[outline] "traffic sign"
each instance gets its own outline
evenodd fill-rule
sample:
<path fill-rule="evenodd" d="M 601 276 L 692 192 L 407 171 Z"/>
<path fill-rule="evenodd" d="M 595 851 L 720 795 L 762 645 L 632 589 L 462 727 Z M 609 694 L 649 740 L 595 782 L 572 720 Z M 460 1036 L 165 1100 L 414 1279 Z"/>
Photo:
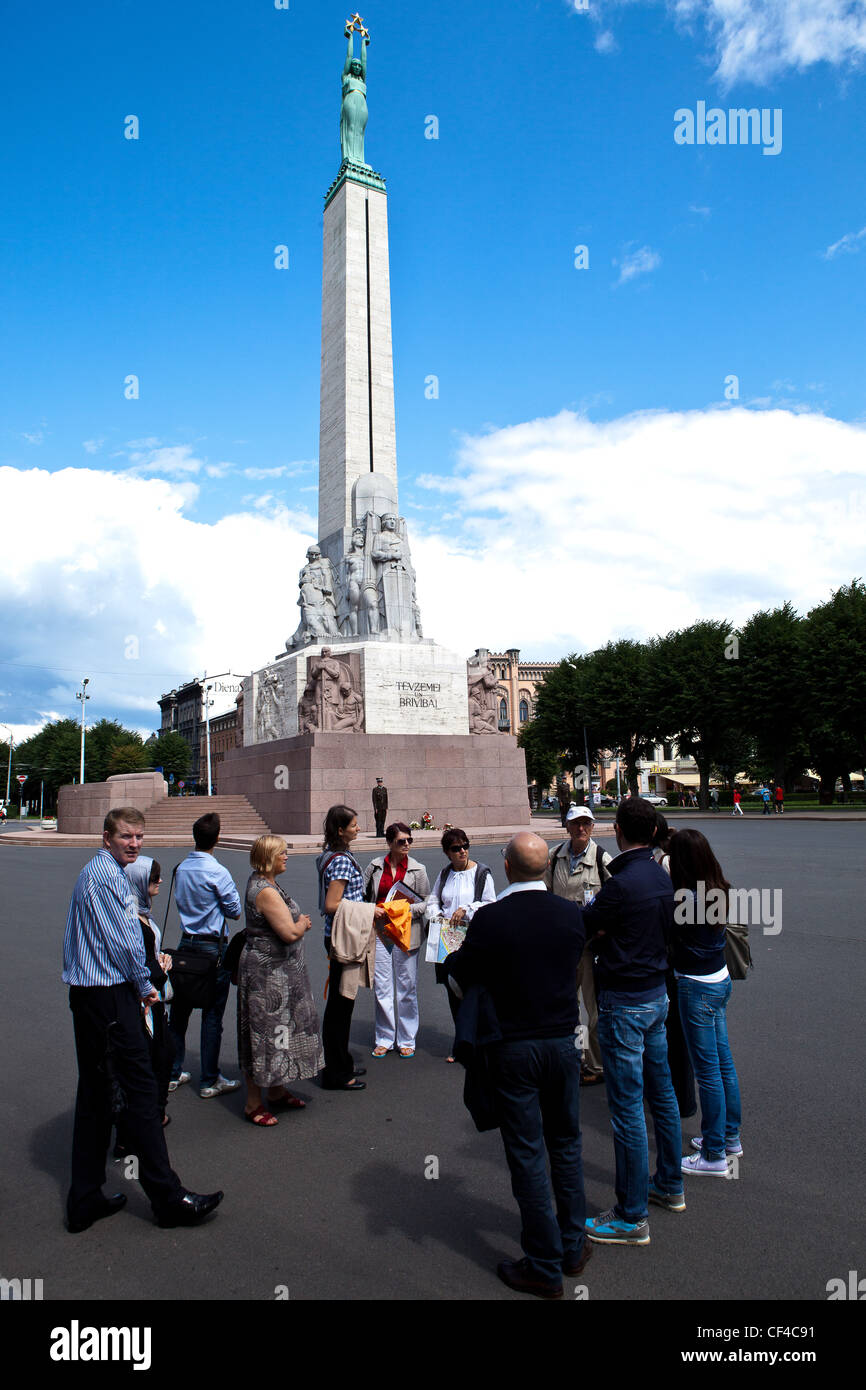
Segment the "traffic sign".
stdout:
<path fill-rule="evenodd" d="M 185 781 L 179 781 L 178 785 L 180 789 L 184 789 L 185 785 Z"/>
<path fill-rule="evenodd" d="M 23 774 L 18 774 L 16 779 L 21 786 L 27 781 L 27 775 Z"/>

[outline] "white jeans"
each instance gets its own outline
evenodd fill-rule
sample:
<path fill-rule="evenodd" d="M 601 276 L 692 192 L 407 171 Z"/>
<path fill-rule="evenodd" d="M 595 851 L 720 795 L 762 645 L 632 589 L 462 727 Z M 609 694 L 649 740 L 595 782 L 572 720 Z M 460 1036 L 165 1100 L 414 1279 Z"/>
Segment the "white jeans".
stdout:
<path fill-rule="evenodd" d="M 742 806 L 738 803 L 734 803 L 732 815 L 743 815 Z"/>
<path fill-rule="evenodd" d="M 417 971 L 420 948 L 407 954 L 395 945 L 389 954 L 381 940 L 377 940 L 375 963 L 375 1047 L 399 1047 L 414 1048 L 419 1020 L 417 996 Z M 396 991 L 396 1027 L 394 1003 L 395 987 Z"/>

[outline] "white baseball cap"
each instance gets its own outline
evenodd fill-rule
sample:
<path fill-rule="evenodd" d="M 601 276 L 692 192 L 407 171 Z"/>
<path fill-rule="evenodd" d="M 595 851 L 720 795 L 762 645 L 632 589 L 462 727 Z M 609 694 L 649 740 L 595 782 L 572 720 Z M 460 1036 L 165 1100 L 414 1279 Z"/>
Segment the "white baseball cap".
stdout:
<path fill-rule="evenodd" d="M 595 818 L 593 813 L 589 807 L 585 806 L 572 806 L 569 810 L 566 816 L 566 823 L 579 818 L 586 818 L 594 822 Z"/>

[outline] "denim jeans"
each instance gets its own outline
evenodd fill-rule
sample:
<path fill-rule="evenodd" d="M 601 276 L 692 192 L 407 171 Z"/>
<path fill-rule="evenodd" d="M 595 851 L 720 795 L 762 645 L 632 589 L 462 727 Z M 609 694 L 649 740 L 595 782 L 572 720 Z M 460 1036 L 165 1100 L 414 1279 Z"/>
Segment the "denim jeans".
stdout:
<path fill-rule="evenodd" d="M 202 1011 L 200 1042 L 201 1060 L 201 1079 L 199 1086 L 203 1089 L 216 1083 L 219 1073 L 219 1056 L 223 1028 L 222 1023 L 231 985 L 230 971 L 219 969 L 217 973 L 216 992 L 211 1007 Z M 175 1052 L 172 1079 L 176 1080 L 183 1069 L 185 1054 L 185 1037 L 192 1008 L 176 999 L 171 1004 L 169 1027 L 174 1042 Z M 217 939 L 202 940 L 183 933 L 180 943 L 185 952 L 212 955 L 215 959 L 219 954 L 219 944 Z"/>
<path fill-rule="evenodd" d="M 715 983 L 702 982 L 681 976 L 677 983 L 681 1019 L 699 1091 L 702 1116 L 703 1155 L 708 1159 L 724 1159 L 726 1142 L 738 1140 L 741 1121 L 741 1101 L 737 1075 L 727 1037 L 726 1006 L 732 991 L 731 979 Z"/>
<path fill-rule="evenodd" d="M 615 1152 L 616 1217 L 636 1224 L 648 1216 L 649 1161 L 644 1098 L 650 1107 L 655 1135 L 657 1167 L 653 1182 L 664 1193 L 682 1193 L 682 1138 L 679 1111 L 668 1064 L 665 1023 L 668 1007 L 666 994 L 649 1002 L 630 1002 L 627 994 L 603 989 L 598 994 L 599 1010 L 598 1035 L 603 1057 Z"/>
<path fill-rule="evenodd" d="M 576 1261 L 584 1251 L 586 1214 L 579 1121 L 580 1059 L 573 1035 L 561 1038 L 501 1042 L 490 1046 L 491 1072 L 496 1094 L 497 1114 L 512 1182 L 512 1191 L 520 1209 L 522 1221 L 521 1245 L 533 1276 L 541 1282 L 561 1286 L 563 1260 Z M 548 1180 L 545 1150 L 551 1166 Z M 555 1201 L 555 1216 L 551 1193 L 551 1184 Z"/>

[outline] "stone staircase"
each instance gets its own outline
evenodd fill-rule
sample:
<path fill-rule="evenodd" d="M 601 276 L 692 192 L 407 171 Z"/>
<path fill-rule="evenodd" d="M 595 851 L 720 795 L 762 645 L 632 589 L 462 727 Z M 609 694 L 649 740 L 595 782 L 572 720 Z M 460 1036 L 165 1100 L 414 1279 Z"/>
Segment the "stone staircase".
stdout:
<path fill-rule="evenodd" d="M 171 837 L 179 844 L 188 840 L 192 847 L 192 825 L 205 812 L 217 812 L 221 821 L 220 844 L 227 848 L 233 847 L 232 842 L 240 842 L 240 847 L 248 847 L 255 838 L 272 832 L 245 795 L 233 794 L 208 797 L 179 797 L 162 800 L 146 809 L 146 840 L 151 843 Z"/>

